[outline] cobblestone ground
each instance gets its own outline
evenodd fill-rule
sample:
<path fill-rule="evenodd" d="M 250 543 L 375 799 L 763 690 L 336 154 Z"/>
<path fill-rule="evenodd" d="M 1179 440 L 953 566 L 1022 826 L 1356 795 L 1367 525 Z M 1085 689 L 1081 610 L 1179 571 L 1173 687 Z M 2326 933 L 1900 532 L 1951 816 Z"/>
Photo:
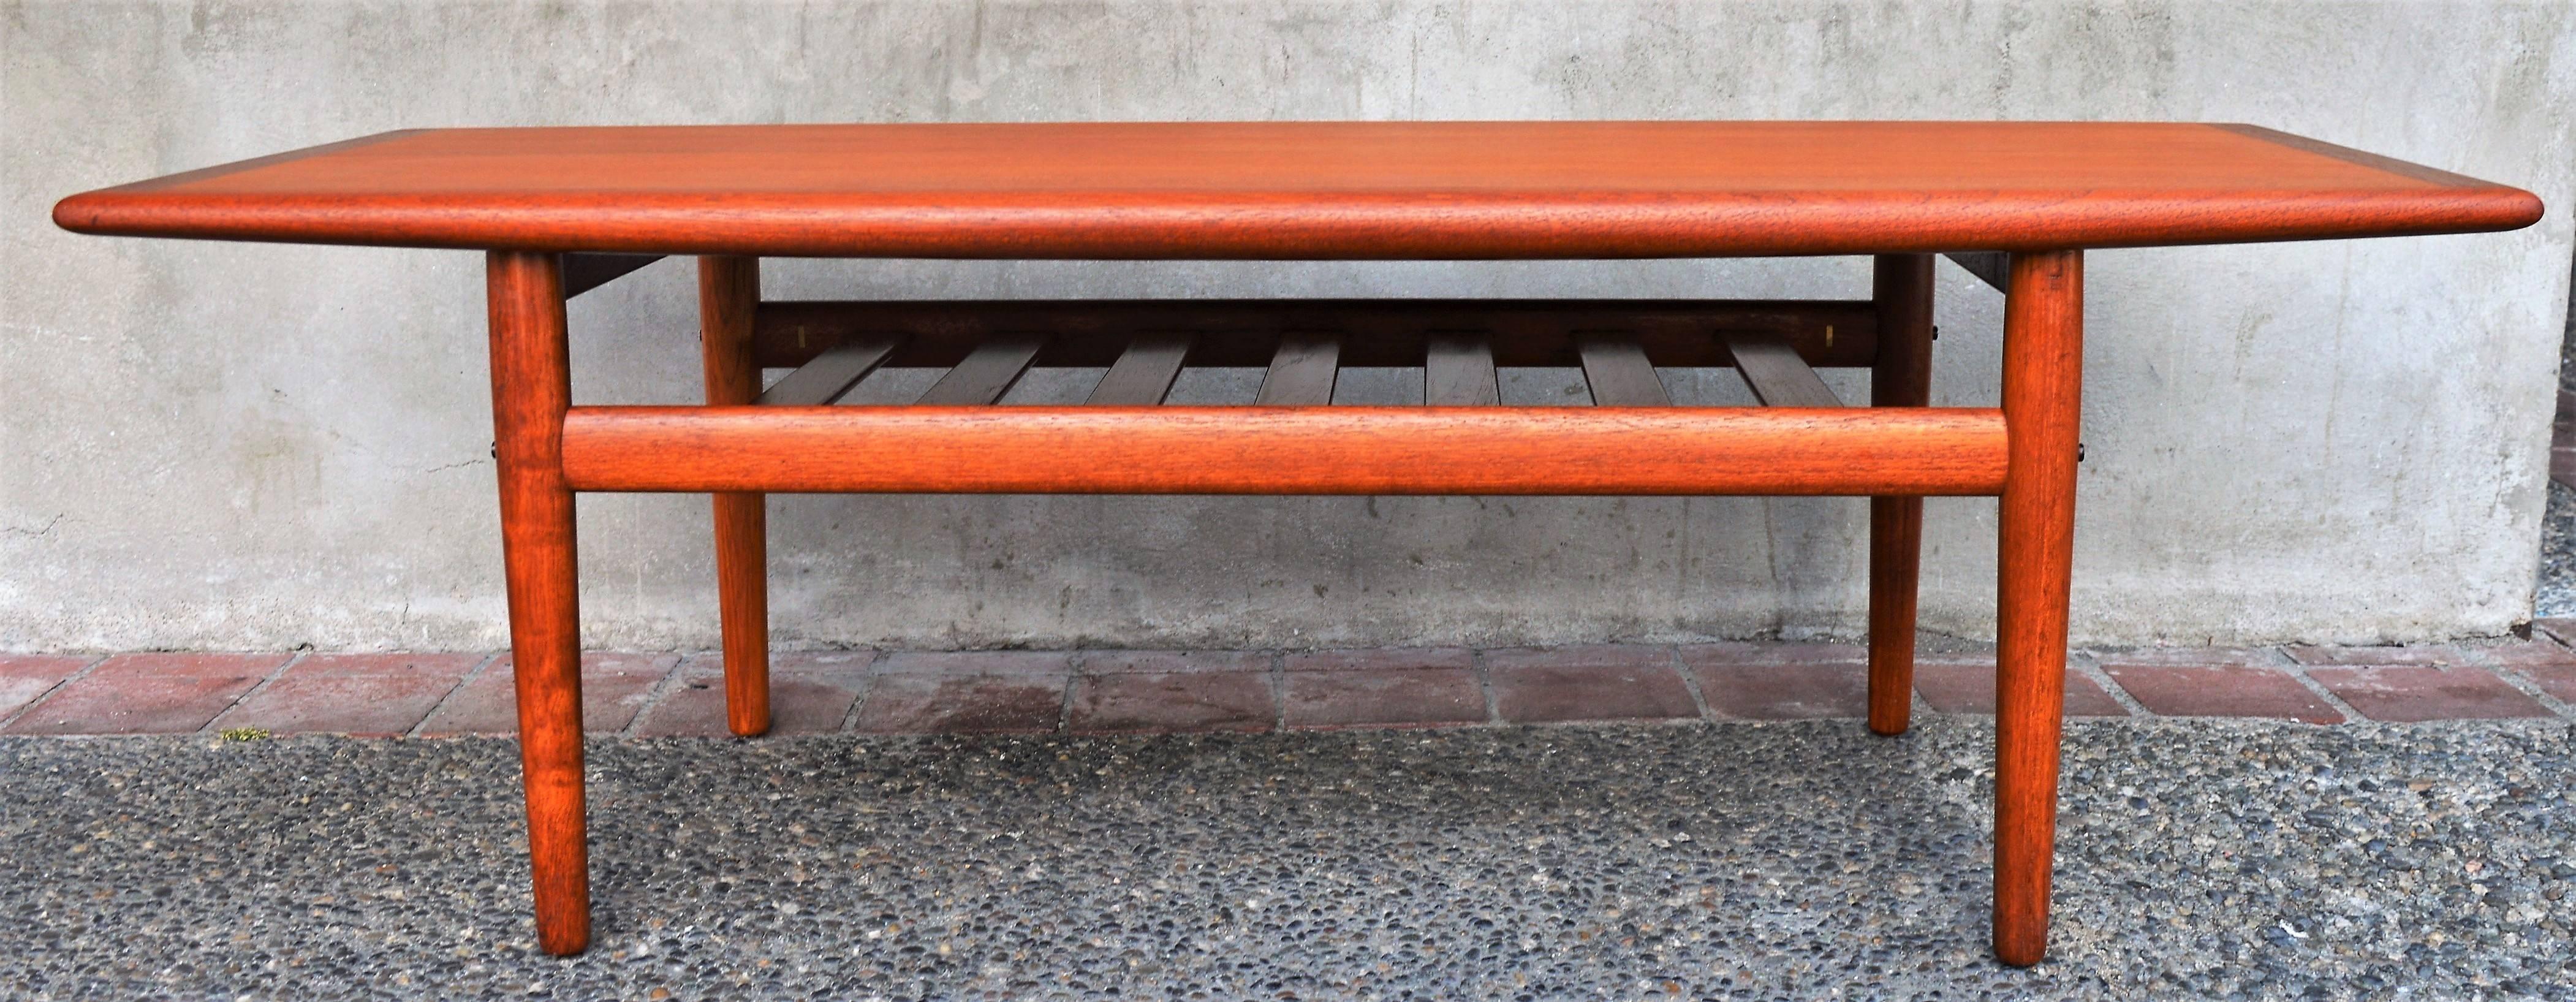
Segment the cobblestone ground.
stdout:
<path fill-rule="evenodd" d="M 575 960 L 533 955 L 512 742 L 483 739 L 0 738 L 0 996 L 16 999 L 691 998 L 996 999 L 2280 998 L 2564 999 L 2574 997 L 2576 813 L 2566 810 L 2571 726 L 2563 720 L 2316 726 L 2274 721 L 2088 720 L 2069 727 L 2053 958 L 2030 971 L 1998 967 L 1985 954 L 1991 726 L 1983 718 L 1931 714 L 1907 737 L 1873 738 L 1851 720 L 1114 737 L 803 737 L 747 741 L 603 739 L 591 748 L 597 945 Z"/>
<path fill-rule="evenodd" d="M 507 659 L 481 653 L 0 655 L 0 979 L 0 998 L 1446 999 L 1719 998 L 2576 998 L 2576 814 L 2566 807 L 2576 693 L 2576 620 L 2541 619 L 2530 638 L 2460 645 L 2079 651 L 2072 662 L 2053 959 L 2025 972 L 1986 955 L 1992 657 L 1969 649 L 1927 654 L 1916 669 L 1916 731 L 1887 740 L 1863 732 L 1861 649 L 1830 643 L 1330 651 L 804 652 L 777 656 L 777 736 L 726 741 L 715 657 L 601 652 L 585 659 L 598 946 L 572 961 L 533 955 Z"/>
<path fill-rule="evenodd" d="M 2544 523 L 2542 565 L 2534 615 L 2544 617 L 2576 617 L 2576 489 L 2555 480 L 2549 486 L 2550 495 Z"/>
<path fill-rule="evenodd" d="M 2571 303 L 2559 374 L 2559 393 L 2553 429 L 2550 495 L 2545 516 L 2542 563 L 2534 616 L 2576 616 L 2576 303 Z"/>

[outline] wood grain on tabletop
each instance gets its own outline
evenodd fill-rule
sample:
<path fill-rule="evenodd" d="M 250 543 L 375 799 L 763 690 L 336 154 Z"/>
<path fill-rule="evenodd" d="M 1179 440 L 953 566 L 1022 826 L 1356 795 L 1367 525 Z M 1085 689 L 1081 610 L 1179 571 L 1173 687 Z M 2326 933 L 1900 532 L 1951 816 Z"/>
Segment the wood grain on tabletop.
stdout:
<path fill-rule="evenodd" d="M 479 128 L 397 132 L 76 195 L 56 206 L 56 223 L 79 232 L 250 240 L 455 247 L 733 254 L 1027 258 L 1448 258 L 1667 257 L 2158 245 L 2503 230 L 2530 224 L 2542 209 L 2531 193 L 2255 127 L 2183 123 L 1675 122 L 1487 122 L 1043 123 Z"/>

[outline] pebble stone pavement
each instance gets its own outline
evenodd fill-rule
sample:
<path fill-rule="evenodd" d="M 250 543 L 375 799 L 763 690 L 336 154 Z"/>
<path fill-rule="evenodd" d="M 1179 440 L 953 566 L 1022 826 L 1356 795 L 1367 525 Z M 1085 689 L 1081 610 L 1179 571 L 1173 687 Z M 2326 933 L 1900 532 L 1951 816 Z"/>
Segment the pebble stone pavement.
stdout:
<path fill-rule="evenodd" d="M 590 750 L 597 936 L 590 954 L 562 961 L 533 953 L 512 743 L 485 739 L 0 738 L 0 996 L 19 999 L 169 998 L 954 999 L 2575 998 L 2576 814 L 2566 808 L 2572 733 L 2563 719 L 2414 724 L 2134 719 L 2069 724 L 2052 959 L 2028 971 L 1997 966 L 1986 953 L 1991 722 L 1933 713 L 1904 738 L 1874 738 L 1851 720 L 1095 737 L 800 737 L 749 741 L 599 739 Z"/>
<path fill-rule="evenodd" d="M 2549 486 L 2550 495 L 2543 527 L 2542 567 L 2535 605 L 2535 615 L 2543 617 L 2576 616 L 2576 488 L 2554 481 Z"/>
<path fill-rule="evenodd" d="M 2534 615 L 2538 617 L 2576 616 L 2576 300 L 2571 300 L 2559 374 L 2559 392 L 2553 430 L 2549 491 L 2544 517 L 2542 565 Z"/>

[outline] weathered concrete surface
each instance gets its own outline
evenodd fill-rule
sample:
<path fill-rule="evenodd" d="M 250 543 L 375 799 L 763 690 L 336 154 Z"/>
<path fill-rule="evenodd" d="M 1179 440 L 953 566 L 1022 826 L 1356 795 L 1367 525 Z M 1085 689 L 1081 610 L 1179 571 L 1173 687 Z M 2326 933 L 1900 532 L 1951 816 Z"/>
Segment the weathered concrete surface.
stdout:
<path fill-rule="evenodd" d="M 1789 117 L 2133 118 L 2253 121 L 2537 189 L 2554 209 L 2542 226 L 2511 235 L 2095 254 L 2075 633 L 2081 641 L 2402 641 L 2500 632 L 2530 611 L 2556 342 L 2567 293 L 2576 72 L 2576 11 L 2562 4 L 2333 6 L 1990 3 L 1040 5 L 212 5 L 5 5 L 0 304 L 0 648 L 489 647 L 502 637 L 476 259 L 467 253 L 183 244 L 70 237 L 45 221 L 51 201 L 76 190 L 390 128 L 463 124 L 969 119 Z M 1254 645 L 1568 641 L 1858 632 L 1863 506 L 1845 500 L 1415 500 L 790 498 L 775 502 L 776 619 L 782 643 Z M 1834 261 L 1472 265 L 780 263 L 769 287 L 784 296 L 1352 295 L 1854 295 L 1866 287 L 1863 263 Z M 715 638 L 704 501 L 686 496 L 584 500 L 587 632 L 602 646 L 704 646 Z M 690 280 L 673 262 L 580 301 L 573 311 L 579 399 L 685 402 L 696 392 Z M 1931 504 L 1925 624 L 1967 636 L 1990 629 L 1992 503 Z M 1937 394 L 1947 402 L 1994 400 L 1998 302 L 1945 267 Z"/>

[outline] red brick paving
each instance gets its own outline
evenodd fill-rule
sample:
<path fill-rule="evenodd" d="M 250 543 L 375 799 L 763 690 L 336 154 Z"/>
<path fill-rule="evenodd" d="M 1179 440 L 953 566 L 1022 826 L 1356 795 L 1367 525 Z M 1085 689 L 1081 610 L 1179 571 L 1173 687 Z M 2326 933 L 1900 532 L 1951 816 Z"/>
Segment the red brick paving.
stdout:
<path fill-rule="evenodd" d="M 1510 723 L 1528 723 L 1699 718 L 1699 709 L 1674 666 L 1672 650 L 1657 646 L 1589 645 L 1558 648 L 1511 648 L 1485 651 L 1484 657 L 1500 717 Z"/>
<path fill-rule="evenodd" d="M 885 655 L 878 663 L 880 673 L 898 674 L 996 675 L 1061 675 L 1071 672 L 1072 654 L 1060 651 L 959 651 L 955 652 L 898 652 Z"/>
<path fill-rule="evenodd" d="M 863 652 L 774 653 L 770 674 L 771 735 L 837 732 L 864 688 L 874 653 Z M 726 712 L 721 656 L 713 653 L 690 656 L 681 667 L 679 681 L 661 700 L 639 715 L 632 733 L 642 737 L 718 737 L 731 735 Z"/>
<path fill-rule="evenodd" d="M 309 733 L 341 733 L 366 736 L 400 735 L 413 730 L 486 656 L 477 654 L 333 654 L 309 656 L 287 667 L 272 683 L 250 694 L 214 720 L 212 729 L 255 728 L 278 734 Z"/>
<path fill-rule="evenodd" d="M 1075 680 L 1066 720 L 1066 729 L 1079 733 L 1148 733 L 1208 731 L 1255 731 L 1272 729 L 1279 713 L 1268 672 L 1176 672 L 1172 673 L 1086 675 Z"/>
<path fill-rule="evenodd" d="M 2303 666 L 2402 666 L 2451 667 L 2470 663 L 2467 654 L 2459 648 L 2446 645 L 2392 646 L 2300 646 L 2285 647 L 2284 652 Z"/>
<path fill-rule="evenodd" d="M 2576 646 L 2576 618 L 2543 618 L 2534 620 L 2532 624 L 2534 635 L 2550 638 L 2564 645 Z"/>
<path fill-rule="evenodd" d="M 1472 671 L 1463 667 L 1430 667 L 1426 668 L 1365 668 L 1346 670 L 1303 670 L 1283 674 L 1283 716 L 1287 726 L 1303 728 L 1464 725 L 1488 720 L 1487 700 Z"/>
<path fill-rule="evenodd" d="M 585 732 L 595 734 L 614 733 L 627 729 L 681 659 L 675 654 L 590 653 L 582 658 L 582 689 Z M 423 736 L 516 734 L 517 722 L 512 658 L 505 656 L 495 659 L 453 691 L 418 728 Z"/>
<path fill-rule="evenodd" d="M 492 656 L 475 653 L 349 653 L 345 654 L 312 654 L 292 664 L 279 674 L 280 680 L 314 676 L 399 676 L 462 679 Z"/>
<path fill-rule="evenodd" d="M 1679 659 L 1692 676 L 1708 709 L 1719 718 L 1769 720 L 1857 717 L 1866 715 L 1866 647 L 1846 644 L 1735 644 L 1686 645 L 1678 650 Z"/>
<path fill-rule="evenodd" d="M 284 654 L 185 654 L 147 653 L 111 656 L 83 676 L 57 688 L 23 712 L 6 730 L 14 734 L 117 734 L 184 733 L 198 731 L 291 658 Z"/>
<path fill-rule="evenodd" d="M 2500 645 L 2482 650 L 2488 664 L 2509 668 L 2532 668 L 2576 665 L 2576 650 L 2544 638 L 2524 642 Z"/>
<path fill-rule="evenodd" d="M 2105 663 L 2104 671 L 2151 713 L 2167 716 L 2259 717 L 2297 720 L 2312 723 L 2338 723 L 2344 715 L 2306 688 L 2291 671 L 2272 668 L 2222 665 L 2194 666 Z"/>
<path fill-rule="evenodd" d="M 1256 651 L 1185 651 L 1150 650 L 1146 651 L 1103 651 L 1085 652 L 1080 659 L 1080 673 L 1087 674 L 1161 674 L 1223 672 L 1263 672 L 1269 670 L 1272 658 L 1268 653 Z"/>
<path fill-rule="evenodd" d="M 1490 715 L 1485 691 L 1475 672 L 1475 651 L 1461 647 L 1439 648 L 1364 648 L 1289 653 L 1282 656 L 1282 717 L 1288 727 L 1311 728 L 1457 726 L 1486 722 Z"/>
<path fill-rule="evenodd" d="M 2363 715 L 2376 720 L 2396 722 L 2467 719 L 2536 718 L 2552 715 L 2544 706 L 2484 668 L 2383 667 L 2330 667 L 2310 669 L 2310 675 Z"/>
<path fill-rule="evenodd" d="M 1695 664 L 1687 667 L 1698 687 L 1700 696 L 1712 714 L 1720 719 L 1773 720 L 1857 717 L 1866 715 L 1866 669 L 1861 665 L 1841 663 L 1806 663 L 1766 664 L 1725 661 Z"/>
<path fill-rule="evenodd" d="M 1050 732 L 1057 729 L 1070 676 L 1031 673 L 978 675 L 943 673 L 880 674 L 872 679 L 855 723 L 860 732 L 881 734 Z"/>
<path fill-rule="evenodd" d="M 1996 706 L 1995 667 L 1991 657 L 1976 658 L 1930 656 L 1919 658 L 1914 671 L 1915 689 L 1933 710 L 1943 713 L 1993 715 Z M 2130 712 L 2088 675 L 2070 666 L 2065 676 L 2064 711 L 2068 717 L 2120 717 Z"/>
<path fill-rule="evenodd" d="M 1377 648 L 1302 652 L 1190 651 L 780 652 L 772 656 L 774 733 L 1060 732 L 1097 733 L 1431 726 L 1625 720 L 1854 718 L 1863 712 L 1865 648 L 1857 644 L 1590 645 L 1555 648 Z M 473 654 L 323 654 L 290 663 L 287 654 L 142 653 L 116 656 L 0 654 L 0 720 L 11 734 L 169 733 L 251 726 L 277 733 L 507 735 L 516 731 L 509 660 Z M 2105 673 L 2152 715 L 2257 717 L 2331 723 L 2345 718 L 2313 683 L 2370 719 L 2399 722 L 2565 715 L 2576 696 L 2576 619 L 2535 622 L 2535 639 L 2492 646 L 2172 648 L 2100 653 Z M 704 737 L 725 734 L 720 657 L 600 653 L 584 657 L 585 726 L 594 733 Z M 1916 666 L 1916 691 L 1936 712 L 1992 713 L 1991 655 L 1925 654 Z M 2123 704 L 2088 671 L 2069 669 L 2066 712 L 2072 717 L 2124 715 Z M 2516 686 L 2528 683 L 2557 700 L 2538 700 Z"/>
<path fill-rule="evenodd" d="M 338 733 L 359 736 L 388 736 L 406 734 L 457 686 L 459 680 L 417 676 L 379 676 L 358 675 L 341 677 L 310 676 L 280 679 L 228 709 L 207 726 L 216 729 L 253 728 L 277 734 Z"/>
<path fill-rule="evenodd" d="M 88 678 L 178 677 L 266 677 L 291 660 L 294 655 L 274 653 L 188 653 L 151 652 L 114 655 L 104 660 L 88 674 Z"/>
<path fill-rule="evenodd" d="M 99 659 L 89 655 L 0 655 L 0 722 L 54 689 L 66 679 Z"/>
<path fill-rule="evenodd" d="M 1681 663 L 1687 666 L 1706 664 L 1811 665 L 1866 665 L 1867 646 L 1856 644 L 1815 643 L 1766 643 L 1730 642 L 1725 643 L 1682 645 L 1676 649 Z"/>
<path fill-rule="evenodd" d="M 288 666 L 272 683 L 251 693 L 208 725 L 211 729 L 256 728 L 277 734 L 339 733 L 363 736 L 387 736 L 408 733 L 487 656 L 478 654 L 367 653 L 311 655 Z"/>
<path fill-rule="evenodd" d="M 2576 666 L 2561 665 L 2557 666 L 2538 666 L 2518 668 L 2516 671 L 2552 697 L 2564 703 L 2576 704 Z"/>
<path fill-rule="evenodd" d="M 2285 664 L 2284 655 L 2275 648 L 2209 647 L 2163 647 L 2118 650 L 2100 653 L 2097 658 L 2102 664 L 2117 663 L 2129 665 L 2223 666 L 2264 666 Z"/>
<path fill-rule="evenodd" d="M 1770 720 L 1857 717 L 1866 716 L 1866 669 L 1848 665 L 1806 665 L 1776 666 L 1719 664 L 1696 666 L 1690 669 L 1708 708 L 1719 718 Z"/>
<path fill-rule="evenodd" d="M 1474 652 L 1467 648 L 1450 647 L 1446 648 L 1372 648 L 1329 650 L 1290 653 L 1282 656 L 1282 668 L 1288 672 L 1323 671 L 1327 672 L 1424 669 L 1471 670 L 1474 666 Z"/>

